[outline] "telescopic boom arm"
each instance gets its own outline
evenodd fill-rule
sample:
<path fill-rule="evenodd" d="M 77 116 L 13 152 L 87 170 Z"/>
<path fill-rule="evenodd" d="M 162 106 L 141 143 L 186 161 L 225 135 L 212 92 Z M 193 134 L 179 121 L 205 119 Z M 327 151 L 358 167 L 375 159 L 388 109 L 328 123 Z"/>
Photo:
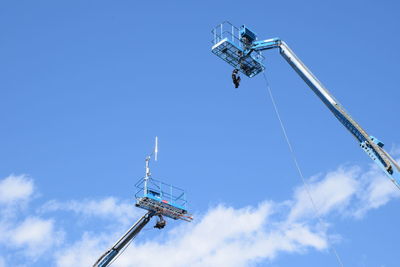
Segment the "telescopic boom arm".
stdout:
<path fill-rule="evenodd" d="M 151 211 L 149 211 L 138 220 L 120 239 L 106 252 L 99 258 L 93 266 L 94 267 L 104 267 L 109 266 L 115 257 L 126 247 L 127 247 L 130 241 L 137 236 L 137 235 L 145 226 L 155 214 L 155 212 Z"/>
<path fill-rule="evenodd" d="M 262 41 L 244 42 L 244 56 L 248 55 L 254 51 L 260 51 L 278 48 L 283 57 L 323 102 L 335 116 L 350 132 L 357 140 L 360 146 L 367 154 L 370 158 L 378 164 L 389 178 L 394 182 L 396 186 L 400 188 L 400 167 L 396 161 L 383 149 L 384 144 L 376 138 L 368 135 L 366 131 L 355 121 L 350 116 L 341 105 L 295 54 L 288 46 L 286 43 L 278 38 L 271 39 Z"/>

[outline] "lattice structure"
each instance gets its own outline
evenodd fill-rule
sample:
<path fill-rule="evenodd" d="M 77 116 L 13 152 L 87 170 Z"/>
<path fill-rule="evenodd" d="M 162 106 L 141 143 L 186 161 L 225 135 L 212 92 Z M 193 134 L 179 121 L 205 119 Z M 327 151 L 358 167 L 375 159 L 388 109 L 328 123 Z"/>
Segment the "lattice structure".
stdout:
<path fill-rule="evenodd" d="M 260 52 L 253 52 L 245 56 L 244 56 L 244 51 L 243 44 L 240 39 L 239 29 L 234 26 L 228 22 L 224 22 L 215 27 L 212 31 L 213 36 L 212 45 L 212 52 L 235 68 L 240 70 L 244 74 L 249 77 L 252 77 L 263 71 L 264 69 L 262 62 L 264 58 Z"/>

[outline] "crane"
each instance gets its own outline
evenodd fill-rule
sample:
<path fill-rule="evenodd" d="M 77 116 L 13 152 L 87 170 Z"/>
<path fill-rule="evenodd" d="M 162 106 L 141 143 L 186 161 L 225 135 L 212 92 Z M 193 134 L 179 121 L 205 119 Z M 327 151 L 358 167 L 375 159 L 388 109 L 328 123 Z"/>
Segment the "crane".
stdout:
<path fill-rule="evenodd" d="M 283 57 L 312 90 L 322 101 L 334 115 L 355 138 L 364 152 L 378 165 L 395 185 L 400 189 L 400 165 L 383 149 L 384 143 L 373 136 L 368 135 L 366 131 L 355 121 L 343 107 L 295 54 L 284 41 L 279 38 L 275 38 L 259 41 L 256 34 L 244 25 L 238 28 L 227 22 L 223 22 L 212 30 L 213 38 L 212 52 L 246 76 L 251 78 L 264 71 L 265 68 L 262 62 L 264 58 L 260 51 L 278 49 Z M 232 74 L 236 88 L 236 81 L 237 77 Z"/>
<path fill-rule="evenodd" d="M 158 220 L 154 228 L 162 229 L 165 227 L 166 223 L 164 216 L 177 220 L 179 219 L 190 222 L 193 218 L 187 211 L 186 191 L 176 187 L 162 182 L 153 178 L 150 171 L 150 162 L 153 155 L 157 162 L 158 146 L 158 138 L 156 137 L 154 152 L 145 158 L 145 176 L 138 181 L 135 186 L 138 190 L 135 195 L 136 199 L 136 207 L 137 207 L 147 210 L 145 214 L 131 226 L 127 232 L 109 249 L 100 256 L 93 266 L 94 267 L 103 267 L 110 266 L 116 258 L 131 242 L 150 221 L 154 216 L 158 216 Z"/>

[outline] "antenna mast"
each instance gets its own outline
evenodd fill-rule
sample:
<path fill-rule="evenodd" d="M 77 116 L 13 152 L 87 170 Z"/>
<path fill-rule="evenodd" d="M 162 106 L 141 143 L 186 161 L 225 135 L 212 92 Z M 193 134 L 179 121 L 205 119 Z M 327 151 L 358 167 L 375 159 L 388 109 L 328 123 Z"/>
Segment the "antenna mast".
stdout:
<path fill-rule="evenodd" d="M 145 161 L 145 169 L 144 186 L 144 191 L 146 194 L 147 190 L 147 183 L 150 177 L 151 177 L 150 164 L 151 157 L 154 155 L 155 162 L 156 160 L 157 162 L 158 154 L 158 138 L 156 135 L 155 140 L 155 146 L 153 151 L 150 155 L 146 156 Z"/>

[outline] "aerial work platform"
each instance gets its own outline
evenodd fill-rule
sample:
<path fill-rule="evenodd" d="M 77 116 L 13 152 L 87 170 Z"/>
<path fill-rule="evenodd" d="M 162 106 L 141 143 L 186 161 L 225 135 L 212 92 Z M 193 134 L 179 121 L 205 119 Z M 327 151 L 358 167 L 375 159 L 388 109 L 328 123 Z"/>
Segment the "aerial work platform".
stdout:
<path fill-rule="evenodd" d="M 252 77 L 263 71 L 264 69 L 262 62 L 264 58 L 260 52 L 254 51 L 250 52 L 245 55 L 245 44 L 241 40 L 242 36 L 240 32 L 242 30 L 227 22 L 223 22 L 214 28 L 212 31 L 213 38 L 212 43 L 212 52 L 216 55 L 247 76 Z"/>
<path fill-rule="evenodd" d="M 191 216 L 188 215 L 187 208 L 186 194 L 184 190 L 171 185 L 149 177 L 146 177 L 139 180 L 136 184 L 137 191 L 135 195 L 136 199 L 136 206 L 147 210 L 156 212 L 157 213 L 173 219 L 180 219 L 188 221 L 192 220 Z"/>
<path fill-rule="evenodd" d="M 289 47 L 284 41 L 279 38 L 274 38 L 263 40 L 257 40 L 257 34 L 244 25 L 238 29 L 228 22 L 223 22 L 212 30 L 213 38 L 212 52 L 235 68 L 232 74 L 232 79 L 237 89 L 241 78 L 236 75 L 238 69 L 249 77 L 253 77 L 264 70 L 262 63 L 263 56 L 259 53 L 263 51 L 277 49 L 281 55 L 321 100 L 341 123 L 356 139 L 362 149 L 384 172 L 395 185 L 400 189 L 400 164 L 383 148 L 384 144 L 375 137 L 367 133 L 349 114 L 344 108 Z"/>
<path fill-rule="evenodd" d="M 129 229 L 113 246 L 100 256 L 93 266 L 94 267 L 106 267 L 112 264 L 115 259 L 121 254 L 132 241 L 144 228 L 150 221 L 154 217 L 159 217 L 154 227 L 158 229 L 163 229 L 166 225 L 166 221 L 164 220 L 164 216 L 177 220 L 178 219 L 184 220 L 189 222 L 193 220 L 192 216 L 187 211 L 187 204 L 185 191 L 181 189 L 152 178 L 150 170 L 150 162 L 152 155 L 157 162 L 158 144 L 158 139 L 156 136 L 155 143 L 155 147 L 153 153 L 146 157 L 145 162 L 145 177 L 140 179 L 135 185 L 138 190 L 135 195 L 136 201 L 136 206 L 148 211 L 135 223 Z"/>

